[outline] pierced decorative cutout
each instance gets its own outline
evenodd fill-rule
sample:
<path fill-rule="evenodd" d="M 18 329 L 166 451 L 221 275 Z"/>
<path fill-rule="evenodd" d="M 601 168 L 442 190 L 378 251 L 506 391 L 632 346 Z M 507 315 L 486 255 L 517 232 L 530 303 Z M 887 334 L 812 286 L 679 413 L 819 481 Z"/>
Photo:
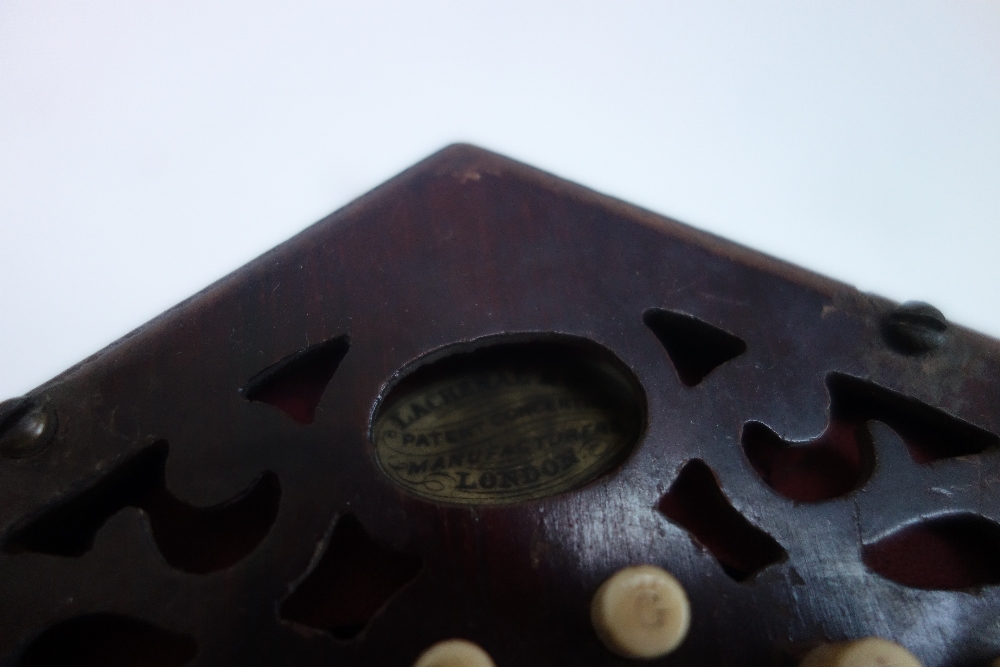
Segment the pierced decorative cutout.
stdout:
<path fill-rule="evenodd" d="M 713 472 L 703 461 L 695 459 L 685 464 L 676 480 L 657 505 L 657 509 L 672 521 L 689 531 L 698 542 L 711 552 L 726 573 L 736 581 L 743 581 L 765 568 L 783 559 L 787 553 L 775 539 L 751 523 L 733 507 L 723 493 Z"/>
<path fill-rule="evenodd" d="M 243 395 L 247 400 L 264 402 L 282 410 L 299 423 L 306 425 L 313 423 L 316 409 L 326 388 L 349 349 L 349 340 L 347 335 L 310 346 L 285 358 L 263 370 L 248 381 L 242 390 Z"/>
<path fill-rule="evenodd" d="M 971 513 L 927 519 L 903 528 L 876 542 L 863 546 L 862 560 L 869 569 L 884 577 L 902 585 L 915 588 L 935 590 L 956 590 L 1000 584 L 1000 525 Z"/>
<path fill-rule="evenodd" d="M 339 519 L 324 553 L 317 565 L 281 605 L 280 618 L 325 631 L 340 640 L 350 640 L 358 636 L 377 613 L 398 591 L 415 578 L 422 566 L 421 558 L 395 551 L 373 540 L 354 516 L 346 515 Z"/>
<path fill-rule="evenodd" d="M 690 387 L 696 386 L 717 367 L 743 354 L 747 348 L 746 343 L 739 337 L 692 316 L 654 307 L 644 312 L 643 321 L 653 332 L 663 345 L 682 383 Z"/>
<path fill-rule="evenodd" d="M 180 501 L 167 490 L 165 484 L 165 466 L 168 454 L 168 443 L 159 441 L 137 453 L 88 489 L 55 506 L 10 535 L 4 545 L 7 552 L 14 553 L 27 551 L 78 558 L 91 549 L 97 532 L 109 518 L 127 506 L 138 507 L 147 513 L 157 546 L 170 565 L 186 572 L 207 573 L 231 566 L 250 553 L 266 536 L 277 515 L 281 492 L 278 476 L 269 471 L 261 475 L 248 489 L 232 499 L 211 507 L 199 508 Z"/>
<path fill-rule="evenodd" d="M 73 618 L 59 623 L 45 631 L 34 640 L 25 651 L 19 663 L 19 667 L 135 667 L 180 667 L 189 663 L 196 657 L 198 650 L 194 638 L 165 630 L 141 620 L 122 615 L 102 613 Z"/>
<path fill-rule="evenodd" d="M 839 419 L 831 419 L 826 431 L 816 439 L 803 443 L 793 443 L 783 439 L 766 426 L 758 422 L 749 422 L 744 427 L 741 438 L 746 455 L 765 483 L 787 498 L 799 502 L 815 502 L 842 496 L 860 487 L 868 480 L 874 467 L 874 446 L 865 425 Z"/>
<path fill-rule="evenodd" d="M 875 456 L 874 445 L 866 425 L 869 420 L 882 421 L 900 436 L 913 460 L 922 464 L 945 458 L 977 454 L 1000 444 L 997 436 L 914 399 L 857 378 L 832 372 L 827 379 L 830 401 L 830 421 L 824 433 L 811 441 L 794 442 L 783 439 L 764 424 L 751 421 L 744 426 L 741 441 L 747 457 L 764 482 L 789 499 L 801 502 L 816 502 L 841 496 L 863 486 L 874 470 Z"/>
<path fill-rule="evenodd" d="M 1000 437 L 920 401 L 864 380 L 838 373 L 831 373 L 827 381 L 831 398 L 831 413 L 842 419 L 860 423 L 870 420 L 882 421 L 901 437 L 914 461 L 923 464 L 942 459 L 976 454 L 1000 446 Z"/>

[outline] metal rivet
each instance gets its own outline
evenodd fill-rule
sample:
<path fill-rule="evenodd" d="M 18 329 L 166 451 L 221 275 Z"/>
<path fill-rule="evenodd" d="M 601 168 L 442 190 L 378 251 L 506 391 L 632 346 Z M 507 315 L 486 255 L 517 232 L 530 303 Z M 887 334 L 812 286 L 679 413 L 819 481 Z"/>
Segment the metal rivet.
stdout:
<path fill-rule="evenodd" d="M 48 405 L 33 398 L 23 397 L 0 402 L 0 456 L 16 459 L 27 458 L 38 454 L 48 446 L 56 430 L 56 415 Z"/>
<path fill-rule="evenodd" d="M 883 317 L 881 329 L 884 340 L 893 349 L 903 354 L 912 355 L 928 352 L 942 346 L 947 341 L 947 321 L 939 310 L 924 302 L 910 301 L 900 305 Z"/>
<path fill-rule="evenodd" d="M 621 569 L 601 585 L 595 594 L 591 606 L 591 622 L 598 636 L 609 650 L 624 657 L 649 659 L 666 655 L 680 645 L 687 633 L 690 623 L 690 606 L 684 589 L 674 577 L 661 568 L 650 565 L 640 565 Z"/>
<path fill-rule="evenodd" d="M 805 656 L 798 667 L 884 667 L 889 664 L 895 667 L 923 667 L 921 662 L 905 648 L 891 641 L 875 637 L 871 637 L 858 640 L 820 645 Z"/>
<path fill-rule="evenodd" d="M 461 639 L 451 639 L 436 643 L 421 654 L 412 667 L 496 667 L 494 662 L 486 651 L 476 644 L 470 641 Z"/>

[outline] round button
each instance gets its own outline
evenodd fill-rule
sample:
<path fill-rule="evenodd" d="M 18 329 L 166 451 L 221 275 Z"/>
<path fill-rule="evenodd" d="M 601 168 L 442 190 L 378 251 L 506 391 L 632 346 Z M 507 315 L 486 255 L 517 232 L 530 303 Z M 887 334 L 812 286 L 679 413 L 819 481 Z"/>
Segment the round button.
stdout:
<path fill-rule="evenodd" d="M 450 639 L 434 644 L 420 655 L 413 667 L 497 667 L 487 652 L 475 643 L 461 639 Z"/>
<path fill-rule="evenodd" d="M 887 666 L 898 667 L 923 667 L 921 662 L 905 648 L 891 641 L 875 637 L 870 637 L 852 641 L 822 645 L 814 649 L 804 658 L 799 667 L 883 667 Z"/>
<path fill-rule="evenodd" d="M 690 605 L 682 585 L 665 570 L 650 564 L 623 568 L 603 583 L 594 595 L 591 606 L 591 621 L 598 636 L 609 650 L 624 657 L 635 658 L 655 658 L 671 653 L 683 640 L 690 625 Z"/>

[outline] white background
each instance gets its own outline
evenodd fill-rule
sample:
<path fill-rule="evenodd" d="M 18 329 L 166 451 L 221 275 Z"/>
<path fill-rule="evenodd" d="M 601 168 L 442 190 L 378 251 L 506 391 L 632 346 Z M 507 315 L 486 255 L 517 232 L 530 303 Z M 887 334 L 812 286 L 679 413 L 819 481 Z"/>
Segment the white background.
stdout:
<path fill-rule="evenodd" d="M 979 2 L 610 2 L 384 2 L 66 1 L 0 2 L 0 399 L 25 392 L 447 143 L 470 141 L 885 296 L 931 301 L 953 320 L 1000 336 L 1000 2 Z"/>

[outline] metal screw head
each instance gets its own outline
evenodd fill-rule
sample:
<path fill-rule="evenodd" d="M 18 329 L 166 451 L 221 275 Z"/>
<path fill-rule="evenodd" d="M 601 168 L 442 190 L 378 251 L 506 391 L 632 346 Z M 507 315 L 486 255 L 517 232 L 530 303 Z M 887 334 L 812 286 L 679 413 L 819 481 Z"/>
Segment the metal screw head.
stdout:
<path fill-rule="evenodd" d="M 56 430 L 56 415 L 48 405 L 33 398 L 21 397 L 0 403 L 0 456 L 17 459 L 32 457 L 41 452 L 49 445 Z"/>
<path fill-rule="evenodd" d="M 903 354 L 914 355 L 931 351 L 943 345 L 947 338 L 947 321 L 941 312 L 929 304 L 917 301 L 909 301 L 898 306 L 883 317 L 881 329 L 883 338 L 891 348 Z"/>

